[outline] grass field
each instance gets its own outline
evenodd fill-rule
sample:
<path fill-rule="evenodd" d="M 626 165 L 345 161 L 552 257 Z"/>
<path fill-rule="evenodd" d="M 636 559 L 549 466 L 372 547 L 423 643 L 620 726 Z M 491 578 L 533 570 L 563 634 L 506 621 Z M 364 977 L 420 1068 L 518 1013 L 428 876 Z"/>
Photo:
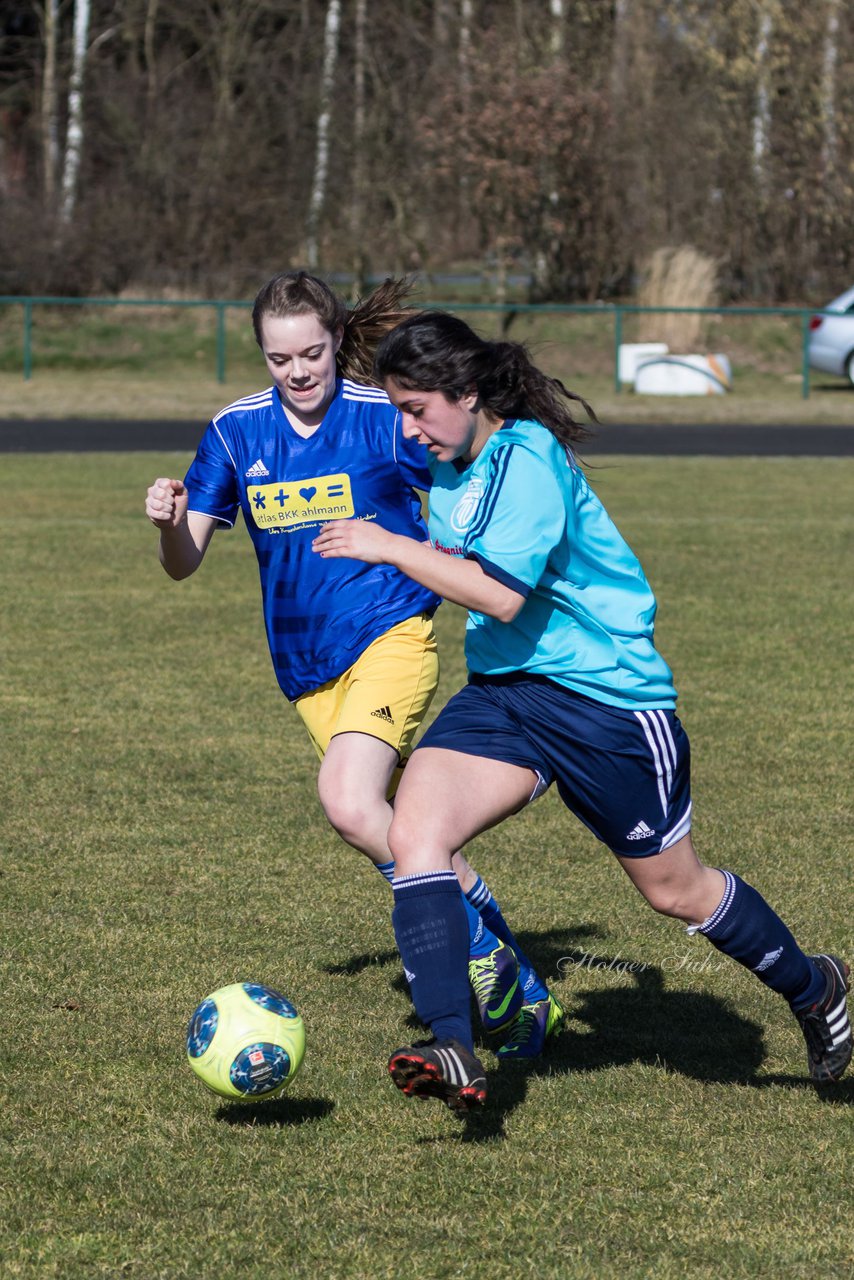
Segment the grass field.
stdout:
<path fill-rule="evenodd" d="M 0 418 L 90 417 L 122 419 L 152 417 L 207 420 L 225 404 L 268 385 L 269 380 L 253 337 L 247 310 L 226 310 L 226 382 L 216 380 L 215 310 L 117 307 L 39 307 L 35 308 L 32 379 L 24 381 L 20 307 L 0 307 Z M 618 394 L 614 390 L 614 318 L 605 308 L 601 314 L 520 312 L 513 318 L 506 336 L 528 343 L 540 363 L 592 403 L 603 423 L 686 422 L 832 424 L 854 423 L 854 393 L 845 381 L 813 373 L 809 398 L 802 397 L 800 320 L 797 316 L 720 314 L 706 317 L 700 350 L 728 354 L 733 366 L 733 392 L 725 396 L 680 397 L 635 395 L 628 387 Z M 486 336 L 500 336 L 503 318 L 496 312 L 464 312 L 464 317 Z M 622 341 L 638 340 L 641 317 L 626 316 Z"/>
<path fill-rule="evenodd" d="M 184 455 L 5 456 L 2 586 L 4 763 L 0 812 L 4 1033 L 2 1040 L 0 1275 L 6 1278 L 336 1277 L 517 1278 L 849 1277 L 854 1266 L 850 1211 L 853 1077 L 819 1093 L 806 1082 L 803 1038 L 785 1006 L 750 976 L 642 905 L 609 857 L 550 795 L 473 846 L 470 854 L 572 1016 L 569 1028 L 541 1064 L 501 1068 L 485 1047 L 492 1096 L 486 1114 L 461 1124 L 442 1108 L 405 1102 L 385 1078 L 384 1057 L 413 1032 L 393 944 L 388 886 L 327 829 L 314 794 L 315 763 L 293 713 L 276 691 L 262 633 L 256 572 L 245 533 L 220 534 L 197 577 L 174 585 L 157 566 L 156 536 L 141 512 L 145 486 L 156 473 L 183 474 Z M 659 599 L 658 644 L 674 668 L 694 755 L 695 839 L 708 861 L 737 870 L 766 893 L 806 947 L 852 956 L 850 567 L 854 538 L 854 461 L 612 459 L 594 469 L 594 484 L 642 559 Z M 268 982 L 290 995 L 307 1020 L 308 1050 L 302 1073 L 283 1100 L 251 1106 L 222 1104 L 198 1084 L 184 1062 L 184 1025 L 197 1000 L 222 983 L 244 979 Z M 438 704 L 462 681 L 462 614 L 446 604 L 437 615 L 445 666 Z"/>

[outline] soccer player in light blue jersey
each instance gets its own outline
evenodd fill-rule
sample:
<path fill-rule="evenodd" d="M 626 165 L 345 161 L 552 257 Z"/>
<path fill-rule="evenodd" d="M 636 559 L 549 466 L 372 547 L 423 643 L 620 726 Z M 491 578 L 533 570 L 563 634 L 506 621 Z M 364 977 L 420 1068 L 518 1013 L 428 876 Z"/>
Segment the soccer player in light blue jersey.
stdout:
<path fill-rule="evenodd" d="M 408 1096 L 436 1096 L 457 1112 L 480 1106 L 486 1098 L 485 1070 L 473 1051 L 465 973 L 466 928 L 451 864 L 452 852 L 523 806 L 535 790 L 554 781 L 565 804 L 615 855 L 635 886 L 655 910 L 683 921 L 787 1000 L 805 1035 L 810 1074 L 818 1082 L 837 1080 L 851 1059 L 852 1041 L 846 1006 L 849 966 L 833 955 L 806 955 L 782 921 L 756 890 L 734 874 L 701 864 L 692 844 L 688 739 L 674 711 L 676 698 L 670 670 L 653 645 L 655 600 L 639 563 L 591 488 L 575 457 L 575 447 L 587 434 L 570 412 L 574 395 L 538 369 L 520 344 L 484 341 L 457 317 L 434 311 L 410 317 L 379 344 L 374 368 L 403 417 L 403 434 L 426 445 L 432 458 L 428 543 L 357 520 L 326 524 L 313 545 L 323 558 L 361 556 L 366 562 L 386 564 L 469 610 L 466 637 L 469 682 L 444 708 L 418 745 L 402 781 L 388 840 L 395 862 L 393 923 L 416 1011 L 433 1036 L 394 1052 L 388 1064 L 393 1080 Z M 524 1024 L 548 1025 L 548 1005 L 531 1003 L 520 1013 L 517 1028 L 524 1044 Z M 498 1054 L 511 1058 L 516 1049 L 512 1035 Z"/>
<path fill-rule="evenodd" d="M 257 555 L 267 638 L 278 683 L 301 717 L 321 761 L 317 788 L 326 817 L 346 842 L 365 853 L 389 882 L 394 868 L 387 842 L 392 795 L 438 681 L 438 662 L 431 618 L 441 598 L 398 569 L 341 559 L 333 572 L 312 552 L 312 540 L 324 522 L 353 519 L 377 523 L 407 540 L 426 540 L 419 493 L 432 482 L 424 447 L 402 434 L 400 415 L 370 376 L 376 340 L 402 319 L 406 282 L 388 281 L 352 310 L 324 283 L 302 271 L 275 276 L 258 292 L 252 325 L 274 385 L 224 408 L 209 424 L 185 479 L 159 477 L 147 491 L 146 514 L 160 531 L 160 559 L 169 576 L 179 581 L 198 570 L 217 528 L 232 528 L 240 511 Z M 469 935 L 469 977 L 486 1031 L 497 1033 L 511 1026 L 527 999 L 551 1000 L 556 1025 L 562 1012 L 518 947 L 491 892 L 460 853 L 454 858 Z M 545 1038 L 538 1033 L 528 1050 L 539 1053 Z"/>

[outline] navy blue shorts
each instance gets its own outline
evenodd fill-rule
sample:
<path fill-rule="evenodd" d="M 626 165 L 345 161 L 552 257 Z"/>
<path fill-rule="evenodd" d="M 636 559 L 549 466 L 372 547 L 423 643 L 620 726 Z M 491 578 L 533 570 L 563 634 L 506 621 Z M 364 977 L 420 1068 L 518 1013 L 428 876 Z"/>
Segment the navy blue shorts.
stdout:
<path fill-rule="evenodd" d="M 506 676 L 472 676 L 469 684 L 452 697 L 415 748 L 437 747 L 523 766 L 539 773 L 548 785 L 554 780 L 564 804 L 604 843 L 619 856 L 650 856 L 670 847 L 691 830 L 690 750 L 687 736 L 673 710 L 628 710 L 597 702 L 545 678 L 517 672 Z"/>

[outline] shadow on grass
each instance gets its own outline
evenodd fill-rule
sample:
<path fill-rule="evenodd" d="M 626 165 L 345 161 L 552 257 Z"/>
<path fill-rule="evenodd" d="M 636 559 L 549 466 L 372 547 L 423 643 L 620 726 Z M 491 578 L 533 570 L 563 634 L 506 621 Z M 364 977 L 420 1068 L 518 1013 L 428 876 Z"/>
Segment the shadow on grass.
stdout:
<path fill-rule="evenodd" d="M 315 1098 L 297 1098 L 286 1096 L 254 1103 L 238 1102 L 221 1106 L 216 1113 L 216 1119 L 233 1126 L 259 1127 L 263 1126 L 294 1127 L 322 1120 L 332 1113 L 335 1104 L 331 1099 Z"/>
<path fill-rule="evenodd" d="M 592 1072 L 641 1062 L 709 1084 L 737 1085 L 758 1089 L 781 1087 L 811 1091 L 825 1105 L 850 1105 L 854 1100 L 854 1079 L 818 1086 L 805 1075 L 778 1074 L 759 1077 L 756 1073 L 766 1057 L 762 1027 L 734 1012 L 727 1003 L 709 994 L 666 989 L 661 970 L 651 966 L 633 971 L 634 987 L 577 991 L 570 1000 L 568 1025 L 541 1059 L 503 1063 L 499 1070 L 488 1073 L 489 1101 L 485 1111 L 466 1118 L 460 1141 L 490 1141 L 504 1137 L 504 1121 L 524 1100 L 532 1076 Z M 521 946 L 536 950 L 535 940 L 520 940 Z M 579 961 L 583 957 L 568 955 L 567 960 Z"/>
<path fill-rule="evenodd" d="M 661 968 L 641 964 L 633 969 L 622 956 L 613 958 L 633 980 L 633 985 L 599 989 L 575 990 L 568 998 L 569 1023 L 542 1059 L 507 1062 L 488 1074 L 489 1100 L 485 1110 L 464 1118 L 459 1133 L 421 1139 L 425 1143 L 448 1141 L 488 1142 L 503 1139 L 506 1118 L 524 1102 L 531 1077 L 600 1071 L 640 1062 L 708 1084 L 738 1085 L 758 1089 L 780 1087 L 809 1090 L 828 1105 L 850 1105 L 854 1099 L 854 1080 L 816 1087 L 807 1077 L 779 1074 L 760 1077 L 756 1074 L 766 1056 L 762 1026 L 736 1013 L 727 1002 L 706 993 L 667 989 Z M 576 948 L 604 935 L 595 926 L 585 925 L 536 933 L 519 933 L 518 942 L 547 982 L 574 972 L 582 974 L 586 952 Z M 346 964 L 327 967 L 328 973 L 353 975 L 372 965 L 400 965 L 396 951 L 353 956 Z M 394 990 L 408 992 L 399 970 L 389 982 Z M 413 1012 L 406 1024 L 424 1035 L 423 1028 Z M 600 951 L 596 957 L 606 969 L 612 959 Z M 493 1046 L 493 1042 L 483 1036 L 478 1043 Z"/>

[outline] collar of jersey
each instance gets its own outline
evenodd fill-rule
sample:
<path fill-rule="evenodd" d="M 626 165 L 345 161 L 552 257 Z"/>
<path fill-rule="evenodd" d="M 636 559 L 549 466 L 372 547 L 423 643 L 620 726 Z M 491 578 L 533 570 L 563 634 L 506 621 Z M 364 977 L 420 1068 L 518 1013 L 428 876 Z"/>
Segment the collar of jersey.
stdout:
<path fill-rule="evenodd" d="M 465 463 L 461 458 L 452 459 L 452 464 L 458 474 L 461 474 L 471 466 L 472 462 Z M 497 435 L 502 431 L 511 429 L 516 426 L 517 418 L 505 420 L 497 432 L 493 433 L 493 436 Z"/>

